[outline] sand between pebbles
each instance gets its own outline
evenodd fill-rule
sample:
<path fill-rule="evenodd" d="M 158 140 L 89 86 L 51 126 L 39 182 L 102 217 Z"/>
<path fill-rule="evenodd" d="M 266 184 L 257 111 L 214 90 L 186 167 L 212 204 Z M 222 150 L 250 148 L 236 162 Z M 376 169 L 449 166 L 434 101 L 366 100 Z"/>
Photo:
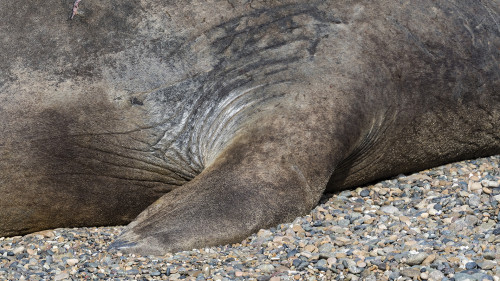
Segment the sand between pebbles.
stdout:
<path fill-rule="evenodd" d="M 119 234 L 123 227 L 110 227 L 49 230 L 20 237 L 0 238 L 0 280 L 272 280 L 436 280 L 500 280 L 500 156 L 454 163 L 407 176 L 402 175 L 376 184 L 342 192 L 326 198 L 308 216 L 297 218 L 294 222 L 261 231 L 238 244 L 214 247 L 158 256 L 145 256 L 123 255 L 118 252 L 107 252 L 107 247 Z"/>

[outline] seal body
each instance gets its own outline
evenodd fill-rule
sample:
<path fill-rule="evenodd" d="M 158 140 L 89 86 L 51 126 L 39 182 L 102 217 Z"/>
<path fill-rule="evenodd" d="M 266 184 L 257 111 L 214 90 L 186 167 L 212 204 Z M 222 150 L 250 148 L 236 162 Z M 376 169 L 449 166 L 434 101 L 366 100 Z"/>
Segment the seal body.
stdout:
<path fill-rule="evenodd" d="M 291 220 L 313 208 L 324 191 L 335 191 L 398 174 L 420 170 L 448 162 L 500 153 L 500 6 L 497 0 L 471 1 L 225 1 L 84 0 L 80 4 L 78 12 L 70 22 L 66 20 L 73 1 L 49 0 L 38 6 L 25 0 L 0 3 L 0 224 L 0 236 L 18 235 L 49 228 L 131 223 L 113 247 L 126 251 L 152 254 L 239 241 L 258 229 Z"/>

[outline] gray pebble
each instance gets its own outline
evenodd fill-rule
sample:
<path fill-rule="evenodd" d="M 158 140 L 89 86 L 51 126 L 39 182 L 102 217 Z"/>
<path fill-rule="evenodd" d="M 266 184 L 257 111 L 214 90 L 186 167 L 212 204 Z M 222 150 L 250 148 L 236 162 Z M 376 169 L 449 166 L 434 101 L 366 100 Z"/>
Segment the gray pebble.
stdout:
<path fill-rule="evenodd" d="M 490 260 L 494 260 L 496 257 L 495 252 L 491 251 L 485 251 L 484 253 L 483 251 L 483 255 L 484 259 Z"/>
<path fill-rule="evenodd" d="M 381 211 L 389 214 L 394 214 L 399 212 L 399 209 L 393 206 L 384 206 L 380 208 Z"/>
<path fill-rule="evenodd" d="M 424 252 L 419 252 L 421 253 L 407 255 L 409 256 L 407 257 L 406 261 L 406 264 L 411 265 L 418 265 L 422 263 L 428 256 L 428 254 Z"/>
<path fill-rule="evenodd" d="M 330 243 L 326 243 L 322 245 L 318 248 L 318 251 L 321 253 L 328 253 L 332 252 L 333 248 L 334 250 L 334 245 Z"/>
<path fill-rule="evenodd" d="M 482 181 L 481 182 L 482 186 L 492 188 L 498 188 L 500 185 L 500 183 L 497 181 L 488 180 L 484 180 Z"/>
<path fill-rule="evenodd" d="M 257 267 L 263 272 L 266 273 L 270 273 L 274 271 L 275 267 L 273 265 L 269 264 L 263 264 Z"/>
<path fill-rule="evenodd" d="M 406 268 L 402 269 L 400 273 L 401 273 L 402 276 L 412 278 L 418 278 L 420 275 L 420 269 L 415 267 L 409 267 L 411 268 Z"/>
<path fill-rule="evenodd" d="M 364 189 L 360 192 L 360 196 L 364 197 L 368 197 L 370 194 L 370 190 L 366 189 Z"/>
<path fill-rule="evenodd" d="M 484 270 L 489 270 L 494 268 L 498 265 L 497 262 L 489 260 L 484 260 L 484 261 L 477 263 L 478 267 Z"/>
<path fill-rule="evenodd" d="M 390 280 L 398 280 L 401 275 L 399 271 L 397 270 L 393 271 L 390 271 L 389 276 L 388 276 Z"/>
<path fill-rule="evenodd" d="M 160 276 L 161 274 L 161 272 L 159 271 L 155 271 L 157 270 L 153 271 L 149 274 L 152 276 Z"/>
<path fill-rule="evenodd" d="M 430 281 L 440 281 L 444 279 L 445 277 L 445 276 L 441 271 L 437 270 L 432 270 L 429 272 L 428 279 Z"/>
<path fill-rule="evenodd" d="M 131 270 L 127 270 L 126 273 L 126 274 L 131 275 L 135 275 L 139 274 L 139 270 L 137 269 L 129 269 Z"/>
<path fill-rule="evenodd" d="M 346 227 L 350 225 L 350 220 L 346 219 L 342 219 L 337 222 L 337 223 L 339 226 Z"/>
<path fill-rule="evenodd" d="M 480 197 L 474 194 L 471 194 L 469 197 L 468 204 L 472 207 L 478 207 L 480 205 L 481 201 Z"/>
<path fill-rule="evenodd" d="M 474 269 L 478 267 L 476 266 L 478 266 L 476 262 L 469 262 L 465 264 L 465 268 L 468 269 Z"/>

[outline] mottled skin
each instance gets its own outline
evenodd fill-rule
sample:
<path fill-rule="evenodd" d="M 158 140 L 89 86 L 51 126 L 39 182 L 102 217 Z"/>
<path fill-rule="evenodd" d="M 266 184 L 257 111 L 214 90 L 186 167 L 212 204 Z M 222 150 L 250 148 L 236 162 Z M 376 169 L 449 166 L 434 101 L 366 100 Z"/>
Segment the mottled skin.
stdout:
<path fill-rule="evenodd" d="M 0 231 L 0 236 L 18 235 L 49 228 L 131 223 L 113 246 L 124 251 L 154 254 L 239 241 L 259 229 L 292 220 L 313 208 L 324 191 L 335 191 L 387 177 L 463 159 L 500 153 L 500 4 L 498 0 L 468 1 L 224 1 L 83 0 L 74 19 L 67 20 L 73 1 L 48 0 L 42 1 L 0 1 Z"/>

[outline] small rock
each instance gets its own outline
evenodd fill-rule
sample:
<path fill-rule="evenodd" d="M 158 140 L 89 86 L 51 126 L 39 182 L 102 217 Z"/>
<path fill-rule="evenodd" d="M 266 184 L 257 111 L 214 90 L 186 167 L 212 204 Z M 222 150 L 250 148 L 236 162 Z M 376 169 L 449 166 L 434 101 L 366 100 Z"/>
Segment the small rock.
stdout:
<path fill-rule="evenodd" d="M 181 275 L 178 273 L 173 273 L 175 274 L 171 274 L 169 277 L 169 280 L 177 280 L 179 279 Z M 222 280 L 222 278 L 217 279 L 217 275 L 215 278 L 214 276 L 214 280 Z"/>
<path fill-rule="evenodd" d="M 484 253 L 483 251 L 483 255 L 484 259 L 490 260 L 494 260 L 496 257 L 496 256 L 495 252 L 489 251 L 485 251 Z"/>
<path fill-rule="evenodd" d="M 331 257 L 327 259 L 328 266 L 329 265 L 331 266 L 337 263 L 337 259 L 335 257 Z"/>
<path fill-rule="evenodd" d="M 478 207 L 480 205 L 481 201 L 480 197 L 474 194 L 473 194 L 469 195 L 469 197 L 468 204 L 472 207 Z"/>
<path fill-rule="evenodd" d="M 358 261 L 356 264 L 357 267 L 362 268 L 364 268 L 368 265 L 363 261 Z"/>
<path fill-rule="evenodd" d="M 152 276 L 160 276 L 161 274 L 161 272 L 156 270 L 154 271 L 153 271 L 149 274 Z"/>
<path fill-rule="evenodd" d="M 406 262 L 406 264 L 411 265 L 419 265 L 429 256 L 428 254 L 424 252 L 419 252 L 421 253 L 414 254 L 410 254 L 407 259 Z"/>
<path fill-rule="evenodd" d="M 427 266 L 432 264 L 432 263 L 436 258 L 437 257 L 436 254 L 432 254 L 430 255 L 426 258 L 425 259 L 422 263 L 422 265 L 426 265 Z"/>
<path fill-rule="evenodd" d="M 444 279 L 445 277 L 445 276 L 441 271 L 437 270 L 432 270 L 429 272 L 428 279 L 430 281 L 440 281 Z"/>
<path fill-rule="evenodd" d="M 398 280 L 398 279 L 401 275 L 399 271 L 395 270 L 397 271 L 388 271 L 390 272 L 389 275 L 389 279 L 392 280 Z"/>
<path fill-rule="evenodd" d="M 391 214 L 398 213 L 399 211 L 399 209 L 393 206 L 384 206 L 380 208 L 381 211 L 386 213 Z"/>
<path fill-rule="evenodd" d="M 12 252 L 15 254 L 13 255 L 17 255 L 23 252 L 25 249 L 23 246 L 22 246 L 15 248 Z"/>
<path fill-rule="evenodd" d="M 477 268 L 478 264 L 475 262 L 468 262 L 465 264 L 465 268 L 468 269 L 466 270 L 473 269 Z"/>
<path fill-rule="evenodd" d="M 299 224 L 294 224 L 292 227 L 293 231 L 298 232 L 296 233 L 305 232 L 301 225 Z"/>
<path fill-rule="evenodd" d="M 138 269 L 129 269 L 131 270 L 127 270 L 126 273 L 129 275 L 136 275 L 140 273 Z"/>
<path fill-rule="evenodd" d="M 409 277 L 410 278 L 415 279 L 419 277 L 421 272 L 420 271 L 418 268 L 411 267 L 409 268 L 405 268 L 401 270 L 401 275 L 405 277 Z"/>
<path fill-rule="evenodd" d="M 334 245 L 330 243 L 326 243 L 322 245 L 318 248 L 318 251 L 321 253 L 328 253 L 332 252 L 333 248 L 334 250 Z"/>
<path fill-rule="evenodd" d="M 257 236 L 260 237 L 266 238 L 272 236 L 273 233 L 271 231 L 264 229 L 262 229 L 258 231 Z"/>
<path fill-rule="evenodd" d="M 370 190 L 366 189 L 364 189 L 360 192 L 360 196 L 364 197 L 368 197 L 370 194 Z"/>
<path fill-rule="evenodd" d="M 488 180 L 485 180 L 481 181 L 482 186 L 487 187 L 494 188 L 498 188 L 500 185 L 500 183 L 497 181 Z"/>
<path fill-rule="evenodd" d="M 325 260 L 319 260 L 316 264 L 316 266 L 324 267 L 327 266 L 327 261 Z"/>
<path fill-rule="evenodd" d="M 477 263 L 477 266 L 482 269 L 485 270 L 489 270 L 495 268 L 497 265 L 498 264 L 494 261 L 488 260 L 484 260 L 484 261 Z"/>
<path fill-rule="evenodd" d="M 312 253 L 316 252 L 319 250 L 316 247 L 316 246 L 310 244 L 308 245 L 304 248 L 304 250 L 309 252 Z"/>
<path fill-rule="evenodd" d="M 473 182 L 469 184 L 470 191 L 481 190 L 482 188 L 482 184 L 479 182 Z"/>
<path fill-rule="evenodd" d="M 269 264 L 262 264 L 257 268 L 261 270 L 261 272 L 266 273 L 270 273 L 274 271 L 275 267 L 273 265 Z"/>
<path fill-rule="evenodd" d="M 80 261 L 77 259 L 67 259 L 66 262 L 69 266 L 73 266 L 75 265 Z"/>
<path fill-rule="evenodd" d="M 211 272 L 211 269 L 209 265 L 204 265 L 202 268 L 202 273 L 206 276 L 210 276 Z"/>
<path fill-rule="evenodd" d="M 352 261 L 354 260 L 346 259 L 348 260 L 344 260 L 343 264 L 348 269 L 350 273 L 355 274 L 361 273 L 364 270 L 356 266 L 356 262 Z"/>
<path fill-rule="evenodd" d="M 62 272 L 60 273 L 56 275 L 55 275 L 53 280 L 56 281 L 67 279 L 69 278 L 69 274 L 66 272 Z"/>

